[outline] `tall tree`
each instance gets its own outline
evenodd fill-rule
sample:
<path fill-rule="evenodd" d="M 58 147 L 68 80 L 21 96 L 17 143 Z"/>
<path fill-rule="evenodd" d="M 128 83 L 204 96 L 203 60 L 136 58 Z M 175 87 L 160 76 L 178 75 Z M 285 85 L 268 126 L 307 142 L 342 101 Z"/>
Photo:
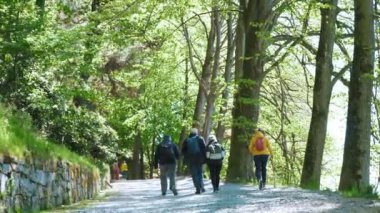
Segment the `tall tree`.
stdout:
<path fill-rule="evenodd" d="M 189 101 L 189 72 L 189 61 L 186 57 L 185 64 L 186 62 L 185 71 L 185 83 L 183 89 L 183 105 L 186 106 L 188 105 Z M 184 125 L 183 124 L 179 138 L 179 147 L 181 151 L 182 149 L 183 143 L 187 135 L 186 136 L 187 131 L 188 131 L 186 126 Z M 180 174 L 184 173 L 183 172 L 183 158 L 179 158 L 181 159 L 178 162 L 178 169 Z M 186 107 L 183 108 L 182 116 L 182 120 L 185 121 L 186 120 L 188 115 L 188 111 Z"/>
<path fill-rule="evenodd" d="M 335 36 L 335 32 L 337 0 L 321 0 L 321 9 L 320 7 L 321 15 L 321 24 L 319 45 L 316 60 L 316 73 L 314 86 L 312 116 L 309 131 L 307 144 L 301 180 L 301 187 L 315 189 L 319 189 L 320 185 L 321 168 L 323 152 L 325 143 L 328 118 L 329 108 L 332 90 L 332 78 L 333 66 L 332 61 Z"/>
<path fill-rule="evenodd" d="M 273 4 L 272 0 L 263 1 L 259 0 L 249 0 L 247 4 L 245 0 L 240 0 L 240 6 L 242 10 L 240 15 L 244 17 L 238 18 L 244 20 L 245 36 L 244 52 L 243 59 L 242 70 L 236 70 L 237 82 L 237 92 L 234 98 L 233 119 L 232 136 L 230 154 L 227 175 L 227 180 L 231 181 L 238 180 L 248 180 L 252 178 L 250 172 L 252 163 L 247 151 L 247 142 L 259 120 L 259 102 L 261 85 L 265 75 L 264 69 L 265 59 L 265 51 L 268 45 L 268 41 L 266 38 L 270 33 L 271 20 Z M 241 51 L 241 47 L 237 47 L 237 51 Z M 238 30 L 242 30 L 239 26 Z M 241 77 L 239 76 L 241 71 Z"/>
<path fill-rule="evenodd" d="M 210 81 L 212 73 L 212 66 L 213 58 L 215 50 L 215 42 L 216 34 L 214 24 L 211 17 L 211 25 L 209 33 L 207 35 L 207 45 L 206 54 L 202 66 L 201 74 L 199 76 L 194 59 L 191 39 L 187 28 L 183 20 L 182 23 L 184 31 L 184 35 L 188 44 L 189 58 L 191 69 L 197 78 L 199 82 L 199 87 L 195 107 L 193 117 L 193 122 L 192 126 L 200 129 L 203 125 L 204 120 L 203 118 L 204 112 L 204 108 L 206 104 L 206 98 L 210 85 Z"/>
<path fill-rule="evenodd" d="M 142 143 L 141 134 L 139 130 L 137 128 L 139 127 L 136 127 L 136 132 L 137 132 L 134 138 L 134 143 L 132 161 L 130 167 L 131 167 L 129 175 L 130 177 L 130 179 L 144 179 L 143 171 L 143 166 L 142 162 L 143 158 Z"/>
<path fill-rule="evenodd" d="M 215 28 L 216 41 L 215 44 L 215 53 L 213 58 L 212 77 L 211 75 L 210 89 L 207 95 L 207 101 L 206 110 L 203 129 L 203 136 L 206 138 L 209 134 L 211 132 L 212 124 L 212 117 L 215 110 L 215 102 L 217 97 L 217 93 L 218 85 L 217 79 L 219 72 L 220 59 L 221 47 L 222 49 L 221 42 L 221 22 L 220 18 L 219 9 L 218 7 L 214 7 L 213 10 L 212 20 L 214 24 L 211 26 Z"/>
<path fill-rule="evenodd" d="M 93 11 L 97 11 L 100 7 L 100 0 L 93 0 L 91 4 L 91 10 Z"/>
<path fill-rule="evenodd" d="M 227 25 L 227 46 L 226 61 L 224 73 L 225 88 L 223 89 L 222 96 L 222 102 L 223 102 L 221 107 L 219 113 L 222 118 L 226 117 L 228 110 L 228 100 L 230 96 L 231 90 L 232 73 L 233 63 L 234 57 L 233 59 L 235 48 L 235 43 L 236 45 L 233 29 L 233 17 L 231 13 L 228 14 Z M 216 131 L 216 136 L 218 140 L 219 141 L 223 141 L 224 134 L 226 129 L 225 120 L 220 119 L 218 123 Z"/>
<path fill-rule="evenodd" d="M 371 107 L 374 65 L 374 25 L 373 4 L 373 0 L 354 0 L 355 15 L 354 34 L 354 51 L 353 66 L 350 77 L 347 122 L 342 170 L 340 180 L 339 191 L 357 190 L 360 192 L 365 192 L 369 185 L 370 148 L 371 112 Z"/>
<path fill-rule="evenodd" d="M 45 0 L 36 0 L 36 5 L 37 5 L 39 10 L 38 13 L 41 19 L 43 18 L 45 11 Z"/>

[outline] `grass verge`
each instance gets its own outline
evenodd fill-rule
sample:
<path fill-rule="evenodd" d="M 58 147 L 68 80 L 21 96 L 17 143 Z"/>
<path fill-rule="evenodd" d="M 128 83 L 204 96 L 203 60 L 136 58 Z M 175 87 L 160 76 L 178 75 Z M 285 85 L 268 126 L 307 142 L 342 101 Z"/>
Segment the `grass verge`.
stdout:
<path fill-rule="evenodd" d="M 32 128 L 30 117 L 24 113 L 20 112 L 14 112 L 0 105 L 0 154 L 7 155 L 21 159 L 28 156 L 32 156 L 42 160 L 55 160 L 59 159 L 68 160 L 69 162 L 81 165 L 91 169 L 96 169 L 97 167 L 91 163 L 89 159 L 76 154 L 72 152 L 62 145 L 58 145 L 50 142 L 45 138 L 38 134 Z"/>

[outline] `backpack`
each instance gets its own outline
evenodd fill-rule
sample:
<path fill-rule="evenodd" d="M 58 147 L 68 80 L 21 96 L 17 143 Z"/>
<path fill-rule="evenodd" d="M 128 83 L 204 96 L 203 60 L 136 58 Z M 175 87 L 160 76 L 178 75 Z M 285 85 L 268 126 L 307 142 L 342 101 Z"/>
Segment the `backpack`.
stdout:
<path fill-rule="evenodd" d="M 207 154 L 207 158 L 213 160 L 219 160 L 223 159 L 224 155 L 224 151 L 222 147 L 219 143 L 213 143 L 208 146 Z"/>
<path fill-rule="evenodd" d="M 196 155 L 200 153 L 201 152 L 198 140 L 198 136 L 194 136 L 192 137 L 187 139 L 187 144 L 188 154 L 192 155 Z"/>
<path fill-rule="evenodd" d="M 162 163 L 166 163 L 175 162 L 175 156 L 172 145 L 171 143 L 161 143 L 160 146 L 159 157 L 160 155 L 160 162 Z"/>
<path fill-rule="evenodd" d="M 264 150 L 264 138 L 261 137 L 257 139 L 255 143 L 255 147 L 257 151 L 261 151 Z"/>

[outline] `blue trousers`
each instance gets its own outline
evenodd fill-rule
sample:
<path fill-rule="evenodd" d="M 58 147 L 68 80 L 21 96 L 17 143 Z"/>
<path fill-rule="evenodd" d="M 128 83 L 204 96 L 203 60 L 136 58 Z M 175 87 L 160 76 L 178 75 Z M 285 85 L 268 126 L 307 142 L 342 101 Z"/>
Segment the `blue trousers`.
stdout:
<path fill-rule="evenodd" d="M 192 178 L 193 182 L 197 192 L 198 192 L 202 189 L 204 184 L 203 183 L 203 175 L 202 164 L 198 164 L 190 163 L 189 165 Z"/>

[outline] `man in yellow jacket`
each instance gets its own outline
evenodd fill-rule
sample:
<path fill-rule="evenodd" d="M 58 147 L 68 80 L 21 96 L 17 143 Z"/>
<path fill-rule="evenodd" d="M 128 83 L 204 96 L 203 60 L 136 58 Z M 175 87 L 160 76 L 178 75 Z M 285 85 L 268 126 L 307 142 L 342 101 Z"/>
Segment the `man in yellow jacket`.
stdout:
<path fill-rule="evenodd" d="M 266 170 L 268 159 L 269 161 L 269 156 L 273 156 L 272 153 L 271 147 L 269 141 L 267 137 L 265 137 L 265 134 L 263 130 L 259 128 L 255 130 L 253 135 L 250 141 L 249 150 L 253 157 L 255 164 L 255 172 L 259 185 L 259 189 L 262 190 L 265 188 L 267 172 L 267 168 Z"/>

